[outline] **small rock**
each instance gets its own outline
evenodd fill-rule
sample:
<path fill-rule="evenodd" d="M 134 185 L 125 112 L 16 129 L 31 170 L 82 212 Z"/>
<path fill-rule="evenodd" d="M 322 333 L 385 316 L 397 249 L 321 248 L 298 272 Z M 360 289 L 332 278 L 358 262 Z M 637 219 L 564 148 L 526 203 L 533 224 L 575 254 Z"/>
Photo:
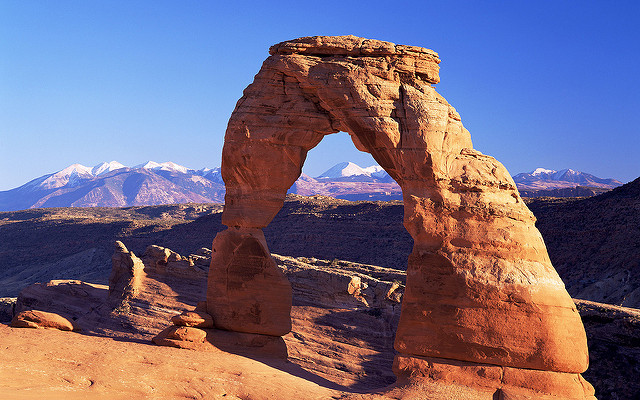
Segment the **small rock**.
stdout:
<path fill-rule="evenodd" d="M 3 297 L 5 298 L 0 298 L 0 322 L 8 322 L 12 320 L 16 302 L 18 298 Z"/>
<path fill-rule="evenodd" d="M 171 318 L 172 323 L 178 326 L 194 327 L 203 328 L 211 328 L 214 326 L 212 317 L 205 312 L 199 311 L 188 311 L 178 315 Z"/>
<path fill-rule="evenodd" d="M 190 342 L 200 343 L 204 342 L 206 337 L 206 333 L 204 330 L 192 327 L 184 326 L 179 326 L 169 332 L 168 337 L 170 339 L 185 341 Z"/>
<path fill-rule="evenodd" d="M 348 285 L 348 289 L 347 290 L 350 295 L 358 296 L 361 294 L 362 284 L 361 278 L 357 276 L 353 276 L 351 280 Z"/>
<path fill-rule="evenodd" d="M 74 324 L 67 319 L 57 314 L 35 310 L 30 310 L 26 311 L 23 311 L 15 315 L 10 324 L 10 326 L 18 328 L 52 328 L 64 331 L 69 331 L 78 330 Z"/>
<path fill-rule="evenodd" d="M 204 330 L 192 327 L 180 326 L 170 326 L 153 338 L 153 342 L 157 345 L 191 349 L 195 349 L 200 348 L 205 341 L 207 334 Z"/>

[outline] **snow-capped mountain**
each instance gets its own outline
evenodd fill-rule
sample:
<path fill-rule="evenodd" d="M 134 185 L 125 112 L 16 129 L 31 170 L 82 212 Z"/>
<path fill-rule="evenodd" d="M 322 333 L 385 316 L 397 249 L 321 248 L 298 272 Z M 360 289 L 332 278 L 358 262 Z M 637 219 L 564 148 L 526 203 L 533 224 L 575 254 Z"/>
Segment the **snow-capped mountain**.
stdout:
<path fill-rule="evenodd" d="M 53 174 L 38 178 L 38 182 L 31 181 L 37 186 L 46 189 L 52 189 L 65 186 L 77 186 L 82 182 L 93 177 L 91 172 L 91 168 L 78 164 L 72 164 L 66 168 Z"/>
<path fill-rule="evenodd" d="M 317 179 L 328 179 L 341 178 L 355 176 L 370 176 L 370 173 L 366 171 L 362 168 L 356 164 L 351 162 L 343 162 L 335 165 L 317 177 Z"/>
<path fill-rule="evenodd" d="M 189 169 L 185 167 L 172 162 L 159 163 L 152 161 L 148 161 L 148 162 L 134 166 L 133 168 L 142 168 L 152 170 L 174 171 L 175 172 L 188 173 Z"/>
<path fill-rule="evenodd" d="M 544 190 L 566 188 L 570 188 L 580 186 L 585 186 L 609 189 L 622 185 L 622 182 L 610 178 L 606 179 L 600 178 L 588 173 L 567 169 L 557 171 L 543 168 L 538 168 L 533 171 L 526 173 L 520 173 L 512 177 L 520 190 Z"/>
<path fill-rule="evenodd" d="M 103 162 L 93 167 L 91 170 L 92 175 L 97 176 L 122 168 L 126 168 L 124 165 L 116 161 L 113 161 L 109 162 Z"/>
<path fill-rule="evenodd" d="M 389 182 L 393 181 L 383 168 L 377 165 L 375 165 L 363 168 L 352 162 L 342 162 L 335 165 L 317 177 L 315 179 L 322 180 L 358 181 L 366 182 L 373 181 L 378 181 Z"/>
<path fill-rule="evenodd" d="M 74 164 L 60 171 L 37 178 L 20 187 L 6 191 L 0 191 L 0 211 L 7 211 L 40 207 L 67 207 L 72 206 L 89 207 L 93 206 L 112 207 L 192 202 L 223 202 L 225 191 L 219 168 L 206 168 L 199 170 L 190 169 L 172 162 L 159 163 L 152 161 L 130 168 L 116 161 L 101 163 L 91 168 L 80 164 Z"/>
<path fill-rule="evenodd" d="M 90 207 L 94 206 L 115 207 L 192 202 L 223 202 L 225 191 L 220 168 L 204 168 L 196 170 L 171 162 L 161 163 L 150 161 L 130 168 L 116 161 L 110 161 L 90 167 L 79 164 L 73 164 L 62 170 L 33 180 L 15 189 L 0 192 L 0 211 L 7 211 L 39 207 Z M 402 199 L 402 193 L 398 184 L 378 165 L 363 168 L 352 162 L 344 162 L 335 165 L 316 178 L 303 174 L 287 192 L 304 195 L 323 195 L 352 200 L 383 200 Z M 517 174 L 513 178 L 523 196 L 586 196 L 604 191 L 621 185 L 616 179 L 602 179 L 590 174 L 569 169 L 557 170 L 538 168 L 531 172 Z"/>

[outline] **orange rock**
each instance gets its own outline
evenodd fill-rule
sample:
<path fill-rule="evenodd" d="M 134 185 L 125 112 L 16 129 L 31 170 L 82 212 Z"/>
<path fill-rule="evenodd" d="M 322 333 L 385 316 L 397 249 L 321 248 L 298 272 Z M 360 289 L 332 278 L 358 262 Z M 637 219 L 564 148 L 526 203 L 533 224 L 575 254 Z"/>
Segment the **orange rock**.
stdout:
<path fill-rule="evenodd" d="M 189 349 L 198 350 L 206 350 L 210 347 L 205 340 L 207 335 L 206 331 L 195 327 L 179 326 L 169 326 L 158 334 L 152 339 L 155 344 L 165 346 Z"/>
<path fill-rule="evenodd" d="M 204 312 L 206 313 L 207 308 L 206 301 L 199 301 L 196 305 L 194 311 L 200 312 Z"/>
<path fill-rule="evenodd" d="M 170 339 L 199 343 L 204 342 L 206 336 L 206 332 L 200 329 L 186 326 L 177 326 L 171 329 L 167 337 Z"/>
<path fill-rule="evenodd" d="M 242 229 L 230 228 L 216 235 L 212 248 L 212 257 L 207 290 L 207 311 L 212 317 L 217 328 L 240 332 L 277 336 L 286 335 L 291 329 L 290 315 L 292 303 L 292 290 L 290 284 L 269 253 L 262 230 L 258 229 Z"/>
<path fill-rule="evenodd" d="M 35 310 L 29 310 L 20 312 L 14 316 L 10 324 L 10 326 L 18 328 L 51 328 L 66 331 L 78 330 L 71 321 L 57 314 L 53 313 Z"/>
<path fill-rule="evenodd" d="M 135 296 L 140 290 L 141 282 L 144 271 L 144 264 L 132 251 L 130 252 L 122 242 L 116 240 L 115 245 L 116 249 L 112 257 L 112 271 L 109 280 L 109 300 L 116 302 L 127 300 Z"/>
<path fill-rule="evenodd" d="M 267 256 L 248 257 L 255 252 L 269 254 L 260 232 L 281 208 L 287 190 L 300 175 L 307 152 L 329 134 L 348 131 L 358 149 L 369 152 L 402 188 L 405 210 L 404 225 L 415 241 L 408 265 L 407 281 L 394 348 L 402 354 L 446 358 L 471 362 L 575 374 L 585 371 L 588 365 L 586 335 L 576 309 L 550 261 L 534 217 L 523 202 L 508 171 L 498 161 L 473 149 L 470 134 L 462 125 L 460 115 L 431 85 L 438 82 L 438 55 L 431 50 L 346 36 L 301 38 L 276 45 L 231 115 L 225 136 L 221 172 L 227 188 L 222 221 L 231 228 L 216 237 L 207 294 L 208 310 L 220 327 L 231 330 L 283 334 L 275 327 L 286 326 L 285 283 L 277 278 L 264 279 L 258 272 L 267 270 Z"/>
<path fill-rule="evenodd" d="M 489 398 L 528 400 L 595 400 L 593 387 L 583 379 L 580 374 L 505 367 L 497 365 L 472 363 L 462 361 L 428 357 L 414 357 L 402 355 L 397 355 L 394 361 L 394 371 L 399 379 L 399 384 L 404 384 L 409 381 L 419 380 L 425 382 L 432 381 L 441 385 L 451 384 L 475 388 L 481 393 L 489 393 Z"/>
<path fill-rule="evenodd" d="M 182 326 L 201 328 L 212 328 L 214 325 L 213 320 L 211 316 L 205 312 L 193 311 L 188 311 L 173 317 L 172 316 L 171 320 L 175 325 Z"/>

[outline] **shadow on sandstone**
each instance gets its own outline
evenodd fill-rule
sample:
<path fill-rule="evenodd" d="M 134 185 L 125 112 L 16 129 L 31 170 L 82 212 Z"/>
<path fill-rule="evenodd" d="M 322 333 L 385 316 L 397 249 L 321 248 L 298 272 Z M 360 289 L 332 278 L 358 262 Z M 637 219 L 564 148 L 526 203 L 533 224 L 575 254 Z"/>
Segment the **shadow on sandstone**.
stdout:
<path fill-rule="evenodd" d="M 379 389 L 394 383 L 396 379 L 392 372 L 392 367 L 395 354 L 393 346 L 399 314 L 399 306 L 396 314 L 384 315 L 384 311 L 380 309 L 348 310 L 341 310 L 331 311 L 316 320 L 317 325 L 333 330 L 333 338 L 344 352 L 336 355 L 342 362 L 336 365 L 336 369 L 357 377 L 348 389 L 359 391 L 365 391 Z"/>

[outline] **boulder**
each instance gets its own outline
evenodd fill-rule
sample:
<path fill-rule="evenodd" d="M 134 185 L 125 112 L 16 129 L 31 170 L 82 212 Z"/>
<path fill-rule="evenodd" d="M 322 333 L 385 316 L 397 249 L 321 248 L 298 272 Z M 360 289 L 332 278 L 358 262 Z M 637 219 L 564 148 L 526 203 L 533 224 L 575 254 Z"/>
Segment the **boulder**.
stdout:
<path fill-rule="evenodd" d="M 78 330 L 71 321 L 57 314 L 53 313 L 35 310 L 29 310 L 25 311 L 22 311 L 16 314 L 9 325 L 18 328 L 51 328 L 66 331 Z"/>
<path fill-rule="evenodd" d="M 175 325 L 179 326 L 183 326 L 201 328 L 212 328 L 214 325 L 213 320 L 211 316 L 205 312 L 197 311 L 186 311 L 179 315 L 172 317 L 171 320 Z"/>
<path fill-rule="evenodd" d="M 177 326 L 170 326 L 161 332 L 153 338 L 153 342 L 158 345 L 191 349 L 198 349 L 202 348 L 206 338 L 207 332 L 201 329 L 185 326 Z"/>

